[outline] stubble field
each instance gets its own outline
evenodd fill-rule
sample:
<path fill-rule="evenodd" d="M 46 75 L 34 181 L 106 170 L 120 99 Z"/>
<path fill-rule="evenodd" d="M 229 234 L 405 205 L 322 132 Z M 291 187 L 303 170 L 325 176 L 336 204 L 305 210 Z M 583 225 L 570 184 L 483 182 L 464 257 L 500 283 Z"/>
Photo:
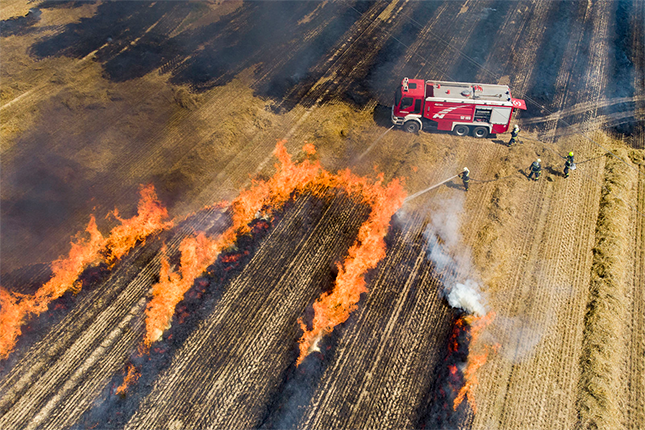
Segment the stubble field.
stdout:
<path fill-rule="evenodd" d="M 0 362 L 0 428 L 543 428 L 642 428 L 645 424 L 645 56 L 645 3 L 635 0 L 576 2 L 539 1 L 321 2 L 4 2 L 0 8 L 1 227 L 2 325 L 17 317 L 6 310 L 27 301 L 57 273 L 52 261 L 69 256 L 71 241 L 86 240 L 91 215 L 105 239 L 125 220 L 151 221 L 166 208 L 165 222 L 138 235 L 118 259 L 113 242 L 107 242 L 38 314 L 27 314 L 16 343 Z M 403 77 L 509 84 L 514 96 L 527 100 L 528 110 L 513 118 L 521 126 L 520 144 L 507 148 L 507 134 L 480 139 L 437 132 L 406 133 L 389 127 L 393 91 Z M 467 399 L 456 411 L 443 401 L 454 329 L 463 311 L 446 301 L 451 283 L 472 281 L 494 319 L 469 346 L 471 355 L 489 351 Z M 322 336 L 299 365 L 299 339 L 316 324 L 316 301 L 338 285 L 355 254 L 368 258 L 352 247 L 382 243 L 384 255 L 359 265 L 366 290 L 341 306 L 350 316 Z M 148 326 L 146 310 L 172 272 L 184 274 L 186 288 L 171 309 L 171 326 L 144 349 Z M 274 189 L 236 224 L 245 206 L 240 198 L 276 185 L 277 177 L 294 184 L 284 196 Z M 457 178 L 404 203 L 402 194 L 412 195 L 460 172 L 465 165 L 471 170 L 471 188 L 466 194 Z M 213 245 L 189 279 L 187 243 Z M 317 179 L 304 186 L 304 167 L 317 165 L 332 176 L 333 187 Z M 144 217 L 139 192 L 151 183 L 157 196 Z M 574 151 L 578 168 L 566 179 L 561 172 L 567 152 Z M 527 180 L 528 166 L 541 157 L 544 172 L 538 182 Z M 223 248 L 212 252 L 232 226 L 242 226 Z M 282 142 L 294 165 L 278 159 Z M 138 378 L 119 391 L 131 368 Z M 371 195 L 390 186 L 387 198 Z M 381 217 L 388 227 L 376 235 Z"/>

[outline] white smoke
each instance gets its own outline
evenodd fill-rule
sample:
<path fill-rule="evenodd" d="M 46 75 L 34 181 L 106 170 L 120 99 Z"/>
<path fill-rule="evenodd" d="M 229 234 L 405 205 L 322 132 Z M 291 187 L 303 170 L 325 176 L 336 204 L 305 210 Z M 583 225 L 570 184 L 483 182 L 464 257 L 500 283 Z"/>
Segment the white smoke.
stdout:
<path fill-rule="evenodd" d="M 462 309 L 471 314 L 482 316 L 486 314 L 486 301 L 481 293 L 479 279 L 472 264 L 470 249 L 463 243 L 460 230 L 464 199 L 461 194 L 451 199 L 439 201 L 437 206 L 432 212 L 431 219 L 424 234 L 428 244 L 427 251 L 427 256 L 433 263 L 444 285 L 444 294 L 450 306 Z"/>
<path fill-rule="evenodd" d="M 478 285 L 474 280 L 469 279 L 462 283 L 456 283 L 447 295 L 447 299 L 450 306 L 463 309 L 477 316 L 482 316 L 487 313 L 483 304 L 483 298 L 478 291 Z"/>

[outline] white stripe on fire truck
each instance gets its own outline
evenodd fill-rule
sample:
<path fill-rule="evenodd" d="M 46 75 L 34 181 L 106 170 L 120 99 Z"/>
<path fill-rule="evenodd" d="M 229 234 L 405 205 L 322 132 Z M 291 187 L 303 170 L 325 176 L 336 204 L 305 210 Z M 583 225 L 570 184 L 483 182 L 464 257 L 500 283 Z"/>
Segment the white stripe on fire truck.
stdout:
<path fill-rule="evenodd" d="M 433 118 L 437 118 L 442 119 L 448 113 L 458 108 L 460 106 L 455 106 L 457 107 L 451 107 L 444 109 L 437 113 L 433 115 Z"/>

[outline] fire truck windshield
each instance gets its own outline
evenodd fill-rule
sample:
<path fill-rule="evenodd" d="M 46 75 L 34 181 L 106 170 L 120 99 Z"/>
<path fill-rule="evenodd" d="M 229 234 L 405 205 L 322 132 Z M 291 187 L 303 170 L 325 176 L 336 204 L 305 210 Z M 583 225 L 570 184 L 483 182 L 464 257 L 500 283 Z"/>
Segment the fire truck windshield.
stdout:
<path fill-rule="evenodd" d="M 414 99 L 410 97 L 404 97 L 400 107 L 401 110 L 411 108 L 414 102 Z"/>

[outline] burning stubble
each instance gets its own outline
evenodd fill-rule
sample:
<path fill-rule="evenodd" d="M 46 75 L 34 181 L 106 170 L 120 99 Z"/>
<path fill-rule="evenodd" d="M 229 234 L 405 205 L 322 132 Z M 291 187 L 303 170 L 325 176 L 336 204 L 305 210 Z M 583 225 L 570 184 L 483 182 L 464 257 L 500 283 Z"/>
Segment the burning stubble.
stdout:
<path fill-rule="evenodd" d="M 293 162 L 284 145 L 284 141 L 279 141 L 274 152 L 279 162 L 276 166 L 276 173 L 268 181 L 254 181 L 249 189 L 242 192 L 231 204 L 233 224 L 220 236 L 210 239 L 203 233 L 185 239 L 180 246 L 181 262 L 179 273 L 172 271 L 167 261 L 163 259 L 159 283 L 152 287 L 153 297 L 146 311 L 146 331 L 145 343 L 148 347 L 160 338 L 169 327 L 177 305 L 199 275 L 215 260 L 222 250 L 232 246 L 240 235 L 248 233 L 249 223 L 259 215 L 269 216 L 284 205 L 294 193 L 308 192 L 323 198 L 329 189 L 341 189 L 350 194 L 358 194 L 363 202 L 372 208 L 369 218 L 360 228 L 356 242 L 349 250 L 345 261 L 338 265 L 339 272 L 331 292 L 323 294 L 313 305 L 314 317 L 310 330 L 301 318 L 300 323 L 304 333 L 300 341 L 300 354 L 298 364 L 312 351 L 323 336 L 333 331 L 334 327 L 346 321 L 352 311 L 356 309 L 361 294 L 367 291 L 364 277 L 367 271 L 375 267 L 385 255 L 385 237 L 393 214 L 401 207 L 405 194 L 400 181 L 395 179 L 387 186 L 383 184 L 383 176 L 379 175 L 375 182 L 354 175 L 348 170 L 332 174 L 323 169 L 319 163 L 307 159 L 297 164 Z M 308 157 L 315 154 L 314 145 L 306 144 L 302 150 Z"/>
<path fill-rule="evenodd" d="M 480 290 L 480 282 L 471 261 L 470 249 L 463 244 L 460 230 L 461 224 L 460 216 L 463 211 L 464 197 L 458 196 L 454 198 L 440 201 L 437 210 L 433 211 L 424 235 L 428 243 L 427 256 L 432 262 L 443 285 L 442 293 L 451 307 L 462 310 L 465 314 L 456 321 L 450 341 L 446 361 L 449 372 L 443 377 L 444 382 L 440 383 L 440 403 L 452 402 L 452 411 L 457 411 L 463 400 L 467 398 L 473 412 L 475 412 L 474 389 L 477 384 L 476 372 L 485 363 L 490 350 L 497 350 L 498 345 L 493 346 L 483 345 L 483 349 L 474 350 L 482 331 L 496 317 L 494 312 L 486 313 L 486 301 Z M 441 419 L 441 425 L 445 424 L 446 419 Z"/>
<path fill-rule="evenodd" d="M 37 316 L 46 311 L 50 303 L 60 297 L 67 291 L 79 291 L 81 286 L 77 281 L 79 277 L 88 267 L 104 262 L 113 265 L 140 241 L 144 241 L 151 234 L 170 227 L 174 224 L 167 220 L 168 216 L 167 210 L 158 201 L 153 186 L 142 187 L 137 215 L 129 219 L 123 219 L 118 216 L 118 211 L 114 210 L 114 216 L 122 223 L 113 228 L 108 237 L 104 237 L 97 228 L 95 218 L 91 216 L 86 231 L 90 238 L 82 238 L 80 233 L 71 243 L 71 249 L 68 255 L 51 263 L 53 274 L 52 278 L 36 291 L 35 295 L 26 295 L 10 292 L 0 287 L 0 359 L 6 358 L 12 351 L 21 332 L 21 327 L 31 316 Z"/>
<path fill-rule="evenodd" d="M 360 229 L 354 245 L 349 249 L 344 262 L 338 265 L 338 275 L 332 289 L 313 303 L 314 315 L 310 329 L 301 318 L 300 323 L 304 333 L 299 342 L 300 352 L 298 364 L 313 350 L 321 338 L 347 319 L 352 311 L 356 309 L 362 293 L 367 292 L 364 276 L 368 270 L 374 268 L 385 255 L 385 238 L 392 215 L 402 206 L 405 195 L 401 182 L 396 179 L 385 185 L 382 173 L 374 180 L 356 176 L 347 170 L 333 174 L 323 169 L 319 162 L 306 159 L 299 163 L 294 163 L 281 140 L 276 146 L 274 153 L 278 160 L 275 175 L 265 181 L 257 180 L 229 204 L 232 225 L 219 236 L 209 237 L 203 231 L 183 239 L 179 247 L 181 264 L 174 268 L 162 248 L 159 281 L 151 289 L 152 297 L 146 309 L 146 332 L 140 349 L 141 353 L 147 352 L 169 327 L 177 306 L 194 282 L 222 252 L 234 246 L 239 237 L 250 232 L 252 222 L 258 218 L 268 219 L 296 194 L 307 193 L 320 198 L 332 197 L 339 190 L 355 196 L 372 210 Z M 116 209 L 112 215 L 121 222 L 106 238 L 99 232 L 93 217 L 87 228 L 90 239 L 78 238 L 72 242 L 72 249 L 68 256 L 53 263 L 54 276 L 33 297 L 0 290 L 0 299 L 2 306 L 2 357 L 6 357 L 14 347 L 22 325 L 28 317 L 39 314 L 47 309 L 49 303 L 75 287 L 78 277 L 91 265 L 105 263 L 110 269 L 139 242 L 155 232 L 171 228 L 176 222 L 168 221 L 167 211 L 159 202 L 152 186 L 142 187 L 137 215 L 129 219 L 122 219 Z M 124 396 L 129 385 L 137 381 L 138 370 L 133 365 L 128 365 L 124 381 L 117 391 Z M 306 144 L 302 150 L 308 158 L 316 153 L 313 144 Z"/>

